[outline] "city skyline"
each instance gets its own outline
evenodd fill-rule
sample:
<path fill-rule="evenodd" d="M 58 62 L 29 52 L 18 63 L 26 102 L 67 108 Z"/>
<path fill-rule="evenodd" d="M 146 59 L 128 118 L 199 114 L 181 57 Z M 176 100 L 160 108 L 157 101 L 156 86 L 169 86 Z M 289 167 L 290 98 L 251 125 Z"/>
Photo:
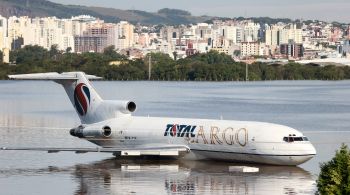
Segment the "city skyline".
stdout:
<path fill-rule="evenodd" d="M 218 0 L 214 1 L 204 0 L 200 1 L 196 0 L 189 1 L 181 0 L 176 1 L 152 0 L 146 0 L 142 1 L 134 0 L 125 1 L 113 0 L 101 0 L 97 2 L 94 0 L 77 0 L 73 3 L 69 0 L 49 0 L 56 3 L 81 5 L 90 6 L 107 7 L 119 9 L 131 9 L 155 12 L 162 8 L 168 8 L 181 9 L 189 11 L 194 15 L 205 15 L 225 17 L 237 17 L 241 16 L 246 17 L 256 17 L 265 16 L 275 18 L 307 19 L 316 19 L 326 21 L 336 21 L 350 23 L 350 16 L 346 14 L 350 5 L 350 1 L 346 0 L 307 0 L 309 1 L 295 0 L 292 2 L 283 2 L 275 0 L 267 0 L 261 1 L 257 0 L 235 1 Z"/>
<path fill-rule="evenodd" d="M 234 58 L 244 60 L 250 60 L 256 56 L 277 59 L 313 59 L 319 56 L 328 56 L 339 59 L 346 56 L 350 57 L 348 41 L 350 37 L 350 26 L 339 27 L 330 23 L 320 22 L 298 25 L 291 23 L 282 23 L 267 25 L 256 23 L 250 20 L 237 21 L 233 20 L 216 20 L 213 24 L 199 23 L 186 26 L 164 26 L 156 33 L 154 27 L 146 26 L 137 26 L 125 21 L 117 23 L 107 23 L 91 16 L 82 16 L 63 19 L 54 17 L 32 18 L 24 16 L 20 17 L 13 16 L 8 18 L 0 17 L 0 47 L 8 54 L 10 50 L 15 50 L 27 45 L 38 45 L 49 50 L 53 45 L 57 45 L 57 49 L 65 51 L 69 48 L 70 52 L 84 53 L 89 52 L 102 53 L 106 47 L 112 46 L 119 52 L 132 58 L 142 58 L 150 52 L 160 52 L 173 56 L 174 51 L 180 59 L 199 53 L 204 53 L 215 51 L 229 55 Z"/>

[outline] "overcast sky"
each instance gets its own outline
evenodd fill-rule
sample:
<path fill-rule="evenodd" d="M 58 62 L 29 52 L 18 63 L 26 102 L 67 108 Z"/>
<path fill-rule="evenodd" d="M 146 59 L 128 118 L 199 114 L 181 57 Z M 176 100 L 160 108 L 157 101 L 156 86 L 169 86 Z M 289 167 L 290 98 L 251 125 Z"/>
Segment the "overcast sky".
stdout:
<path fill-rule="evenodd" d="M 122 9 L 134 9 L 155 12 L 162 8 L 175 8 L 189 11 L 194 15 L 205 15 L 231 17 L 243 16 L 248 17 L 257 16 L 284 17 L 294 19 L 316 19 L 328 21 L 338 21 L 350 23 L 350 0 L 73 0 L 51 0 L 49 1 L 65 4 L 69 4 L 93 6 L 108 7 Z"/>

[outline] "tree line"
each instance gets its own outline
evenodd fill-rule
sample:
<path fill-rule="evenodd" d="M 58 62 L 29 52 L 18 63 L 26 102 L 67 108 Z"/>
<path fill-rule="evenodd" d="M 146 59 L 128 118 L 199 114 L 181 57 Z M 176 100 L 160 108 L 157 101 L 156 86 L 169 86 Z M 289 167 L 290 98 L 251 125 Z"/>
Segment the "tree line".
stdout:
<path fill-rule="evenodd" d="M 149 60 L 149 56 L 151 56 L 151 80 L 212 81 L 243 81 L 246 77 L 246 64 L 241 62 L 236 62 L 228 55 L 213 51 L 201 54 L 197 54 L 183 59 L 173 60 L 169 55 L 161 53 L 151 53 L 143 59 L 129 60 L 127 56 L 122 55 L 116 52 L 112 46 L 105 49 L 103 53 L 70 53 L 69 49 L 64 52 L 58 50 L 56 46 L 52 46 L 50 50 L 45 49 L 39 46 L 26 46 L 10 53 L 10 62 L 16 62 L 17 65 L 0 63 L 0 79 L 7 79 L 7 75 L 12 74 L 19 74 L 43 72 L 59 72 L 80 71 L 104 77 L 107 80 L 148 80 Z M 258 63 L 254 63 L 248 66 L 249 80 L 335 80 L 350 79 L 350 67 L 346 66 L 335 66 L 331 65 L 322 67 L 310 65 L 303 65 L 291 62 L 285 65 Z"/>

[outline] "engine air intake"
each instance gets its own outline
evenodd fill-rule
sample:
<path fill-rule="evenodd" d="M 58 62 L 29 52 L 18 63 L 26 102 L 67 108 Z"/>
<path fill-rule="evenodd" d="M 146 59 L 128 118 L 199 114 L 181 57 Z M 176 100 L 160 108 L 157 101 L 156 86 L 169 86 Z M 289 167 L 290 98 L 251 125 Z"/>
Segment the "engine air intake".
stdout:
<path fill-rule="evenodd" d="M 105 126 L 104 128 L 103 126 L 103 135 L 106 137 L 110 137 L 112 133 L 112 131 L 110 127 L 109 126 Z"/>
<path fill-rule="evenodd" d="M 136 110 L 136 103 L 135 103 L 131 101 L 127 104 L 127 107 L 128 111 L 132 113 L 133 112 Z"/>

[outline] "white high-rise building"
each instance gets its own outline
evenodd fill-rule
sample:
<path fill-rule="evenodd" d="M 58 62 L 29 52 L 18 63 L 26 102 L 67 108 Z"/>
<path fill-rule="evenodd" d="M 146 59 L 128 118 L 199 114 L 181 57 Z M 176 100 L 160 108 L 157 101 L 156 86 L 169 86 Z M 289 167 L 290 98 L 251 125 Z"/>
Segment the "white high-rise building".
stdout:
<path fill-rule="evenodd" d="M 281 29 L 282 31 L 283 27 L 284 26 L 278 25 L 271 25 L 273 26 L 268 26 L 266 27 L 265 36 L 265 41 L 267 46 L 278 46 L 279 44 L 279 34 Z"/>
<path fill-rule="evenodd" d="M 226 39 L 230 41 L 232 41 L 233 44 L 236 44 L 237 42 L 237 27 L 235 26 L 225 26 L 221 29 L 223 30 L 223 35 L 225 38 Z"/>
<path fill-rule="evenodd" d="M 10 49 L 9 48 L 5 48 L 2 50 L 3 54 L 3 63 L 10 63 Z"/>
<path fill-rule="evenodd" d="M 343 53 L 344 54 L 348 57 L 350 57 L 350 40 L 345 40 L 343 43 L 342 51 Z"/>
<path fill-rule="evenodd" d="M 237 36 L 236 41 L 238 43 L 244 42 L 244 29 L 241 27 L 237 27 L 236 34 L 236 38 Z"/>
<path fill-rule="evenodd" d="M 224 31 L 223 29 L 219 27 L 215 27 L 212 31 L 211 39 L 212 45 L 213 48 L 222 47 L 224 46 Z"/>
<path fill-rule="evenodd" d="M 196 26 L 195 30 L 195 34 L 198 39 L 205 40 L 211 38 L 212 38 L 213 31 L 212 27 L 213 26 L 206 23 L 198 23 Z"/>
<path fill-rule="evenodd" d="M 162 28 L 160 32 L 160 34 L 163 40 L 172 45 L 175 45 L 176 39 L 178 39 L 180 35 L 179 29 L 177 29 L 172 26 L 168 26 L 163 28 Z"/>
<path fill-rule="evenodd" d="M 132 47 L 134 43 L 134 25 L 131 24 L 125 21 L 121 21 L 121 22 L 117 24 L 117 31 L 116 36 L 117 34 L 116 45 L 116 49 L 124 49 Z"/>
<path fill-rule="evenodd" d="M 104 22 L 91 16 L 84 15 L 80 15 L 82 16 L 73 17 L 69 20 L 67 22 L 65 26 L 67 26 L 65 30 L 65 33 L 68 35 L 78 36 L 83 34 L 87 29 L 89 25 L 89 24 L 93 23 Z M 71 28 L 70 26 L 71 24 Z"/>
<path fill-rule="evenodd" d="M 88 21 L 86 22 L 82 20 L 78 20 L 77 18 L 67 19 L 60 19 L 53 17 L 48 18 L 35 18 L 29 21 L 27 25 L 23 27 L 26 33 L 23 33 L 24 45 L 38 45 L 43 47 L 47 49 L 50 49 L 52 45 L 57 45 L 59 50 L 66 50 L 67 48 L 71 48 L 71 52 L 75 52 L 74 36 L 80 35 L 87 27 L 92 21 Z"/>
<path fill-rule="evenodd" d="M 280 30 L 279 33 L 279 44 L 288 44 L 290 41 L 291 40 L 298 44 L 301 44 L 302 42 L 302 29 L 297 29 L 296 25 L 294 24 L 292 24 Z"/>
<path fill-rule="evenodd" d="M 26 45 L 38 45 L 43 47 L 47 49 L 50 49 L 52 45 L 57 45 L 59 50 L 64 50 L 63 43 L 63 36 L 64 38 L 63 30 L 60 25 L 60 20 L 54 17 L 51 17 L 47 18 L 34 18 L 32 21 L 31 25 L 28 30 L 27 35 L 24 35 L 25 46 Z"/>
<path fill-rule="evenodd" d="M 27 32 L 29 24 L 30 26 L 31 20 L 30 18 L 26 16 L 20 17 L 13 16 L 8 19 L 8 38 L 10 49 L 17 49 L 21 47 L 24 44 L 23 39 L 24 36 Z"/>
<path fill-rule="evenodd" d="M 7 43 L 7 18 L 0 16 L 0 51 L 3 51 L 4 48 L 8 47 L 6 41 Z"/>
<path fill-rule="evenodd" d="M 252 22 L 248 22 L 248 23 L 244 25 L 244 41 L 247 42 L 253 42 L 258 41 L 259 37 L 258 38 L 260 28 L 260 24 L 254 23 Z"/>

